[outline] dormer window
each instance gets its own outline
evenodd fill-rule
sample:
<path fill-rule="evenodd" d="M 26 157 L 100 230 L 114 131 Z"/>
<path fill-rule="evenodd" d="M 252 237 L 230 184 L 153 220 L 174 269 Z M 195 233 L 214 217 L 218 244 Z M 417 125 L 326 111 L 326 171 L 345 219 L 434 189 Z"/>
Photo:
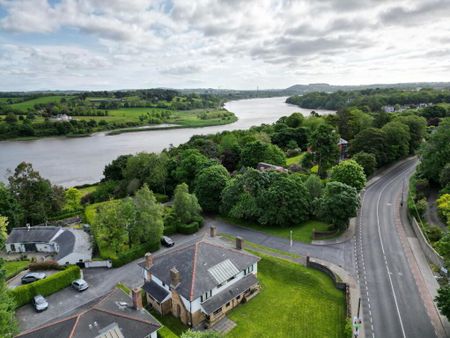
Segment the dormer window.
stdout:
<path fill-rule="evenodd" d="M 201 303 L 202 303 L 211 297 L 212 297 L 212 290 L 211 290 L 207 292 L 206 292 L 202 295 L 201 295 L 200 299 Z"/>

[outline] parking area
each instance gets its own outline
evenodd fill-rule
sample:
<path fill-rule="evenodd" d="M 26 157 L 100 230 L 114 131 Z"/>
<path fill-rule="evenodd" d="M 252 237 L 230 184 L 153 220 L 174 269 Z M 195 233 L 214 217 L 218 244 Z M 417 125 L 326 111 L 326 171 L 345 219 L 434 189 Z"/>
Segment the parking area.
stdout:
<path fill-rule="evenodd" d="M 26 274 L 30 272 L 29 270 L 24 270 L 14 277 L 9 280 L 8 280 L 7 284 L 9 288 L 14 288 L 18 286 L 22 285 L 21 280 L 22 277 Z M 48 276 L 47 277 L 53 274 L 58 272 L 58 270 L 48 270 L 44 271 L 34 271 L 40 273 L 42 272 L 46 274 Z"/>

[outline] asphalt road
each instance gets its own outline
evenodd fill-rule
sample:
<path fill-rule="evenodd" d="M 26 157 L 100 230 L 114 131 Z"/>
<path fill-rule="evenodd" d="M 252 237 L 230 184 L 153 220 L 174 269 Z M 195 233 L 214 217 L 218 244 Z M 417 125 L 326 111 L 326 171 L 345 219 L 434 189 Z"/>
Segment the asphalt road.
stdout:
<path fill-rule="evenodd" d="M 401 230 L 400 203 L 403 189 L 406 197 L 408 179 L 414 170 L 417 160 L 408 160 L 382 176 L 378 181 L 367 188 L 363 197 L 356 235 L 355 248 L 355 256 L 362 297 L 362 305 L 366 337 L 387 337 L 404 338 L 416 337 L 420 338 L 437 337 L 422 300 L 402 243 L 405 239 L 405 232 Z"/>

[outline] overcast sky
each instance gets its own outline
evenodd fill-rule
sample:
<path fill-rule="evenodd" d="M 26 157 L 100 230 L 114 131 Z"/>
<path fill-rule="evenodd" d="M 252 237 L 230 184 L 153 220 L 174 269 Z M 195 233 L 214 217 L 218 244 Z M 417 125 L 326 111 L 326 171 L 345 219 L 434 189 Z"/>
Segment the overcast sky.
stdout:
<path fill-rule="evenodd" d="M 450 0 L 311 0 L 307 1 L 233 0 L 0 0 L 0 90 L 88 89 L 92 90 L 160 87 L 189 88 L 201 87 L 246 89 L 265 88 L 283 88 L 299 83 L 362 84 L 431 81 L 450 81 Z"/>

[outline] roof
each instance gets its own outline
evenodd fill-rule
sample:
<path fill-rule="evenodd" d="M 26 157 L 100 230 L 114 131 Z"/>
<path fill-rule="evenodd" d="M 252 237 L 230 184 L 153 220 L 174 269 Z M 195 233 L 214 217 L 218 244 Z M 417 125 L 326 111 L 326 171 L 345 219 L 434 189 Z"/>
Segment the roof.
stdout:
<path fill-rule="evenodd" d="M 131 307 L 132 303 L 130 297 L 122 291 L 118 289 L 114 289 L 107 296 L 96 302 L 88 308 L 75 314 L 43 325 L 37 328 L 26 331 L 15 337 L 20 338 L 88 338 L 105 337 L 105 333 L 119 330 L 123 337 L 128 338 L 144 338 L 157 330 L 162 326 L 145 310 L 136 310 Z"/>
<path fill-rule="evenodd" d="M 149 281 L 151 282 L 146 282 L 143 287 L 144 290 L 160 303 L 169 295 L 169 291 L 159 285 L 154 281 Z"/>
<path fill-rule="evenodd" d="M 13 228 L 7 239 L 6 243 L 32 243 L 30 242 L 39 243 L 48 243 L 58 232 L 62 228 L 51 226 L 36 226 L 32 227 L 23 227 Z"/>
<path fill-rule="evenodd" d="M 258 283 L 256 276 L 252 272 L 245 277 L 241 279 L 206 301 L 202 304 L 202 308 L 206 314 L 210 314 L 221 307 L 226 303 L 244 292 L 252 286 Z"/>
<path fill-rule="evenodd" d="M 343 145 L 348 144 L 348 141 L 344 140 L 346 139 L 340 138 L 338 142 L 338 145 Z"/>
<path fill-rule="evenodd" d="M 150 269 L 151 273 L 167 285 L 171 285 L 170 274 L 170 269 L 174 267 L 179 271 L 181 279 L 180 284 L 175 288 L 184 298 L 191 301 L 201 296 L 201 295 L 219 285 L 218 278 L 220 280 L 227 276 L 226 270 L 232 266 L 233 272 L 239 272 L 259 261 L 260 258 L 244 251 L 229 248 L 213 243 L 207 241 L 204 239 L 195 243 L 184 246 L 175 250 L 170 250 L 164 254 L 153 257 L 153 265 Z M 145 262 L 138 264 L 145 269 Z"/>
<path fill-rule="evenodd" d="M 74 247 L 76 238 L 75 239 L 75 235 L 70 231 L 66 230 L 60 234 L 54 241 L 58 244 L 59 248 L 59 249 L 58 253 L 55 258 L 57 261 L 73 252 Z"/>

